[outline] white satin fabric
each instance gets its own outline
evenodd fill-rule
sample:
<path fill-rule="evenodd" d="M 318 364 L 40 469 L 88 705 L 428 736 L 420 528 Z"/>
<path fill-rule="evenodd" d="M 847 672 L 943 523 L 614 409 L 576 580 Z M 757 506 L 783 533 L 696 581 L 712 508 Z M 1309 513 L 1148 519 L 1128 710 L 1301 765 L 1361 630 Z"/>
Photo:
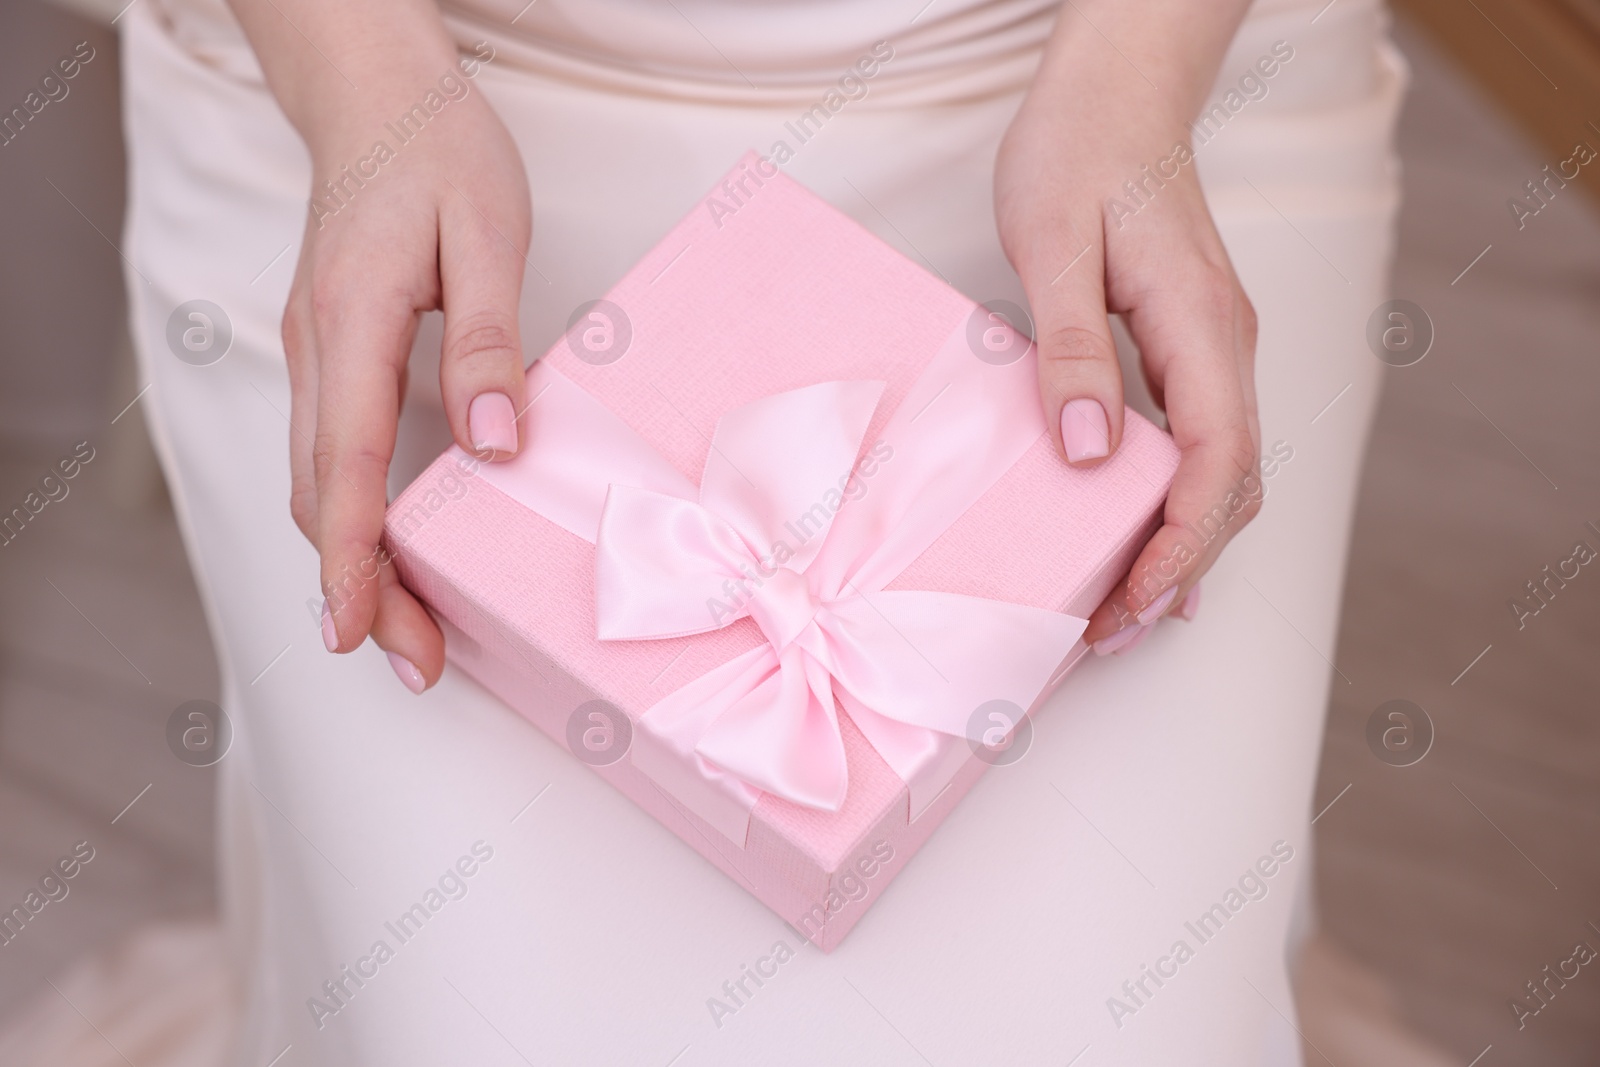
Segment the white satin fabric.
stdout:
<path fill-rule="evenodd" d="M 223 881 L 244 1003 L 236 1063 L 390 1067 L 522 1064 L 1298 1064 L 1284 954 L 1295 899 L 1309 872 L 1308 816 L 1327 685 L 1346 683 L 1330 669 L 1352 500 L 1381 367 L 1363 343 L 1365 320 L 1383 297 L 1397 189 L 1389 140 L 1404 75 L 1370 3 L 1284 4 L 1252 14 L 1221 71 L 1220 94 L 1282 39 L 1296 55 L 1200 149 L 1198 165 L 1227 246 L 1261 316 L 1258 374 L 1264 443 L 1282 443 L 1264 511 L 1208 576 L 1198 621 L 1165 624 L 1131 655 L 1086 663 L 1041 714 L 1027 756 L 990 772 L 835 953 L 824 956 L 534 728 L 454 672 L 422 699 L 405 692 L 375 647 L 329 657 L 307 603 L 318 596 L 316 559 L 288 518 L 288 388 L 277 328 L 305 218 L 309 163 L 226 19 L 207 5 L 143 0 L 122 16 L 132 183 L 126 240 L 133 329 L 150 392 L 143 397 L 213 624 L 237 738 L 221 769 Z M 612 85 L 581 72 L 521 60 L 491 63 L 477 78 L 524 149 L 537 218 L 522 319 L 531 351 L 558 337 L 573 307 L 600 294 L 748 148 L 766 149 L 797 110 L 787 96 L 765 105 L 681 65 L 647 63 L 650 84 Z M 975 298 L 1022 298 L 997 244 L 989 192 L 995 145 L 1018 101 L 1009 73 L 986 84 L 975 59 L 959 93 L 941 97 L 936 76 L 843 110 L 787 164 L 792 174 Z M 416 348 L 395 484 L 402 485 L 446 443 L 435 390 L 437 323 L 429 319 Z M 198 297 L 224 307 L 235 329 L 231 352 L 209 368 L 175 359 L 164 338 L 172 309 Z M 817 53 L 850 56 L 888 4 L 815 5 Z M 1274 875 L 1204 943 L 1186 931 L 1277 846 Z M 806 64 L 780 72 L 804 103 L 827 90 Z M 617 41 L 632 40 L 644 5 L 610 3 Z M 1158 986 L 1145 976 L 1181 939 L 1193 950 Z M 746 7 L 746 24 L 762 12 L 799 25 L 799 3 Z M 697 7 L 698 33 L 727 42 L 713 7 Z M 402 941 L 389 928 L 416 905 L 428 916 Z M 739 53 L 757 83 L 760 57 Z M 511 30 L 495 38 L 516 59 Z"/>

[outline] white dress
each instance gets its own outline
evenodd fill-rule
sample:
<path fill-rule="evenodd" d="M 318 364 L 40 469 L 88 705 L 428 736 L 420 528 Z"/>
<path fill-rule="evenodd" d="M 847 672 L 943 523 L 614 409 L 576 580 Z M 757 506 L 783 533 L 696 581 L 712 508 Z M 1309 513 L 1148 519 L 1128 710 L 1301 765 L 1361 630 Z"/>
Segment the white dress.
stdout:
<path fill-rule="evenodd" d="M 836 951 L 826 956 L 514 713 L 455 671 L 421 699 L 402 688 L 376 646 L 330 657 L 318 636 L 316 557 L 289 519 L 288 384 L 277 328 L 304 224 L 310 165 L 224 8 L 201 0 L 145 0 L 122 16 L 132 191 L 124 252 L 147 409 L 221 654 L 235 742 L 220 767 L 223 896 L 245 997 L 239 1065 L 416 1067 L 518 1064 L 1298 1064 L 1285 954 L 1310 871 L 1309 810 L 1328 685 L 1345 685 L 1331 663 L 1356 478 L 1383 367 L 1365 344 L 1367 318 L 1384 298 L 1398 185 L 1390 139 L 1405 75 L 1371 1 L 1257 4 L 1221 70 L 1219 99 L 1281 41 L 1294 57 L 1211 126 L 1197 156 L 1209 203 L 1261 322 L 1258 369 L 1264 449 L 1278 451 L 1265 509 L 1208 575 L 1198 621 L 1166 624 L 1132 654 L 1088 662 L 1041 714 L 1027 758 L 991 771 Z M 977 299 L 1023 299 L 997 244 L 991 198 L 993 155 L 1054 12 L 1041 1 L 769 0 L 538 0 L 481 0 L 449 9 L 462 42 L 489 39 L 497 55 L 477 79 L 523 148 L 537 217 L 522 322 L 530 353 L 557 338 L 574 306 L 601 293 L 749 147 L 765 150 L 791 118 L 881 37 L 896 47 L 883 79 L 794 156 L 788 172 Z M 395 489 L 447 443 L 436 395 L 438 322 L 430 316 L 415 349 Z M 234 332 L 227 357 L 203 368 L 177 358 L 167 344 L 168 316 L 194 298 L 221 306 Z"/>

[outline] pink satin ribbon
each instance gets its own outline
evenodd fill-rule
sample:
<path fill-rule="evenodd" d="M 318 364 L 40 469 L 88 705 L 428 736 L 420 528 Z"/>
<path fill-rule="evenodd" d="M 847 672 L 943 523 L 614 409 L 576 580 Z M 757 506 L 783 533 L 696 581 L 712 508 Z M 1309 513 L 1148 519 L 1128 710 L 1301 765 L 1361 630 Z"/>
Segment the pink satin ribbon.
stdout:
<path fill-rule="evenodd" d="M 528 372 L 534 405 L 527 448 L 515 461 L 482 467 L 481 476 L 540 514 L 595 543 L 598 635 L 602 640 L 649 640 L 701 634 L 750 617 L 768 640 L 664 697 L 637 724 L 633 761 L 666 791 L 740 844 L 759 789 L 816 809 L 838 811 L 849 787 L 838 706 L 912 790 L 913 814 L 943 789 L 962 761 L 950 740 L 966 737 L 974 710 L 995 699 L 1029 708 L 1078 640 L 1088 621 L 1044 609 L 940 592 L 885 588 L 990 487 L 1044 433 L 1032 357 L 999 367 L 974 358 L 959 327 L 933 358 L 870 450 L 860 446 L 884 387 L 878 382 L 828 382 L 770 396 L 728 411 L 717 424 L 698 490 L 602 404 L 542 360 Z"/>

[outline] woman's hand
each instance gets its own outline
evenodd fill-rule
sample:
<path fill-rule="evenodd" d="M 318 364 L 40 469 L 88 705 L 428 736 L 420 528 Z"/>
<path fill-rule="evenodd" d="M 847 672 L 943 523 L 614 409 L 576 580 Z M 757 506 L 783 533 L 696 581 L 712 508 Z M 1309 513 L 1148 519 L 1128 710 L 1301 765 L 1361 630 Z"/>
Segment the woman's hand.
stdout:
<path fill-rule="evenodd" d="M 1236 0 L 1207 4 L 1170 0 L 1134 4 L 1080 0 L 1065 5 L 1033 87 L 1004 139 L 996 168 L 996 208 L 1002 241 L 1033 306 L 1045 417 L 1063 457 L 1074 466 L 1092 466 L 1116 451 L 1123 431 L 1124 394 L 1107 313 L 1122 313 L 1140 351 L 1144 375 L 1182 453 L 1161 526 L 1136 560 L 1127 582 L 1096 609 L 1084 637 L 1102 654 L 1129 646 L 1174 607 L 1189 618 L 1197 604 L 1197 583 L 1226 543 L 1259 509 L 1259 493 L 1245 492 L 1258 474 L 1259 438 L 1253 371 L 1256 320 L 1210 217 L 1196 177 L 1188 130 L 1247 4 Z M 1246 497 L 1246 505 L 1205 543 L 1193 532 L 1230 498 Z"/>
<path fill-rule="evenodd" d="M 460 61 L 431 3 L 376 4 L 370 0 L 323 6 L 314 0 L 234 0 L 280 102 L 309 145 L 313 166 L 311 204 L 301 252 L 282 325 L 292 390 L 292 515 L 320 555 L 324 596 L 323 637 L 330 651 L 351 652 L 371 634 L 407 686 L 418 693 L 439 679 L 444 663 L 443 635 L 420 603 L 400 584 L 380 543 L 386 502 L 386 485 L 412 342 L 421 313 L 438 308 L 445 313 L 440 392 L 456 444 L 483 458 L 505 458 L 517 452 L 524 383 L 517 312 L 532 218 L 521 158 L 505 127 L 470 80 L 477 61 Z"/>

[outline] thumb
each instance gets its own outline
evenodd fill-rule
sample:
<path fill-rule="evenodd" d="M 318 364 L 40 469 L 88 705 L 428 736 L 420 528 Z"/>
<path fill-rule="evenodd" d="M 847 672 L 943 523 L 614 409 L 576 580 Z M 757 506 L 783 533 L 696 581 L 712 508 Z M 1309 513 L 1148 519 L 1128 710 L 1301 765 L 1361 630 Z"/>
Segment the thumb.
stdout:
<path fill-rule="evenodd" d="M 1058 262 L 1051 264 L 1048 252 L 1020 273 L 1034 312 L 1041 396 L 1047 424 L 1063 457 L 1074 466 L 1091 466 L 1109 456 L 1119 444 L 1124 422 L 1123 385 L 1106 309 L 1103 246 L 1090 246 L 1081 250 L 1068 248 L 1064 242 L 1048 242 Z"/>
<path fill-rule="evenodd" d="M 439 261 L 444 327 L 441 361 L 441 395 L 456 444 L 475 455 L 503 459 L 515 454 L 520 446 L 519 417 L 524 405 L 524 370 L 518 315 L 525 259 L 511 240 L 526 233 L 508 235 L 459 195 L 440 212 Z"/>

